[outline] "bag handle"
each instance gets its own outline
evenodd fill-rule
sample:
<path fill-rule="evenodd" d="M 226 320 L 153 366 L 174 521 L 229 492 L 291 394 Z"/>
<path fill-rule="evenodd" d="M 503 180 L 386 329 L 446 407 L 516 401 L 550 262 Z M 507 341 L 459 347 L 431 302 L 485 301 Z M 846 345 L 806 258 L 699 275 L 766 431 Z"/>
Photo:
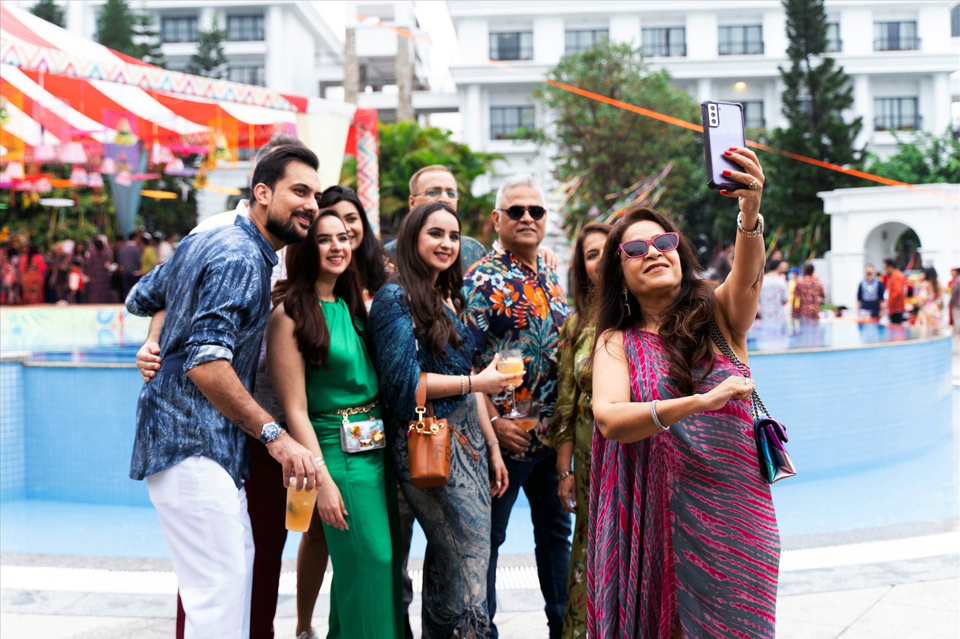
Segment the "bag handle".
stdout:
<path fill-rule="evenodd" d="M 741 372 L 745 378 L 750 378 L 749 372 L 740 361 L 727 342 L 712 317 L 709 324 L 712 339 L 716 343 L 722 354 L 726 356 Z M 751 402 L 754 415 L 758 416 L 761 410 L 768 418 L 770 415 L 755 389 L 751 394 Z"/>

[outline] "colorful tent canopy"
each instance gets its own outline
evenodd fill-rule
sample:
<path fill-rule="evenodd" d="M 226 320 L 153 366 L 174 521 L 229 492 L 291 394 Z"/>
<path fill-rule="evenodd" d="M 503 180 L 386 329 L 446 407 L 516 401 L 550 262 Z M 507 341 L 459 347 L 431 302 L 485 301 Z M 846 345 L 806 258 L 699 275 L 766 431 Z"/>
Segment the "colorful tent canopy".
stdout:
<path fill-rule="evenodd" d="M 278 131 L 294 133 L 298 114 L 327 114 L 349 126 L 355 107 L 304 96 L 286 96 L 267 89 L 173 72 L 149 65 L 79 37 L 14 6 L 0 3 L 0 95 L 5 99 L 11 118 L 2 126 L 8 154 L 32 149 L 42 142 L 49 144 L 81 140 L 90 156 L 96 158 L 102 153 L 97 147 L 116 138 L 118 128 L 150 145 L 156 142 L 164 145 L 191 144 L 212 147 L 225 145 L 229 149 L 259 147 Z"/>

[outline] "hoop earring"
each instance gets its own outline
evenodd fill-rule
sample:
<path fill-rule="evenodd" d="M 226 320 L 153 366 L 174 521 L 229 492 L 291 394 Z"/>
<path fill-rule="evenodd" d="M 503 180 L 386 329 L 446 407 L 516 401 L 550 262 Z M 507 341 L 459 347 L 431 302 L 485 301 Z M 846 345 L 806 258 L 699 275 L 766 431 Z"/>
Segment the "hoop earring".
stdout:
<path fill-rule="evenodd" d="M 625 288 L 622 293 L 622 301 L 626 317 L 631 315 L 631 306 L 630 308 L 628 293 Z"/>

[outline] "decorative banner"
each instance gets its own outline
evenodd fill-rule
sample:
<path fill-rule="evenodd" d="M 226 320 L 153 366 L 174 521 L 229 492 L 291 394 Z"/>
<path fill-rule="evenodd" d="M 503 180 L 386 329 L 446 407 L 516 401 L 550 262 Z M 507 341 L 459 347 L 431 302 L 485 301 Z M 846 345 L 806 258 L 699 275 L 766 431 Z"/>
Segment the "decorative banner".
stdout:
<path fill-rule="evenodd" d="M 32 45 L 26 42 L 0 38 L 0 62 L 21 68 L 85 79 L 92 79 L 136 86 L 145 90 L 169 91 L 182 94 L 217 100 L 223 100 L 285 110 L 295 110 L 288 100 L 278 93 L 269 89 L 223 80 L 218 80 L 171 71 L 149 65 L 127 63 L 119 60 L 114 64 L 109 64 L 102 60 L 82 60 L 64 51 Z"/>
<path fill-rule="evenodd" d="M 146 337 L 150 319 L 130 315 L 122 305 L 80 305 L 62 306 L 44 305 L 40 306 L 17 306 L 0 308 L 0 351 L 29 351 L 72 350 L 80 348 L 124 346 L 140 344 Z"/>
<path fill-rule="evenodd" d="M 376 114 L 376 110 L 370 109 L 358 109 L 354 119 L 354 127 L 356 132 L 357 184 L 358 197 L 366 212 L 367 218 L 375 235 L 380 238 L 379 198 L 378 137 Z"/>
<path fill-rule="evenodd" d="M 131 178 L 146 171 L 147 157 L 147 152 L 142 149 L 142 142 L 138 141 L 131 145 L 120 145 L 112 143 L 104 144 L 104 162 L 116 166 L 117 174 L 109 174 L 108 178 L 114 200 L 118 224 L 122 237 L 127 237 L 134 230 L 136 216 L 140 206 L 142 180 L 135 180 Z"/>

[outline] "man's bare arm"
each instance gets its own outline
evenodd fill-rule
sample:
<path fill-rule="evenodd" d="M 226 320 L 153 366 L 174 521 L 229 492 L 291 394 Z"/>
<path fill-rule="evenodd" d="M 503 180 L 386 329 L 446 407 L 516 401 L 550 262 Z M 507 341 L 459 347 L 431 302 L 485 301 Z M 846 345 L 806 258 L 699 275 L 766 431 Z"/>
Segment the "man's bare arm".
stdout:
<path fill-rule="evenodd" d="M 204 395 L 219 411 L 239 428 L 252 437 L 259 438 L 264 424 L 271 423 L 275 419 L 257 403 L 243 385 L 229 361 L 219 359 L 197 366 L 186 372 L 187 377 L 194 382 Z M 267 445 L 268 453 L 283 466 L 284 486 L 289 486 L 291 479 L 296 479 L 296 486 L 317 486 L 319 470 L 314 454 L 291 437 L 282 435 Z"/>
<path fill-rule="evenodd" d="M 241 382 L 231 364 L 227 360 L 219 359 L 194 367 L 186 372 L 187 377 L 194 382 L 209 401 L 228 419 L 249 435 L 256 438 L 260 437 L 263 425 L 273 421 L 273 417 L 256 402 Z"/>

